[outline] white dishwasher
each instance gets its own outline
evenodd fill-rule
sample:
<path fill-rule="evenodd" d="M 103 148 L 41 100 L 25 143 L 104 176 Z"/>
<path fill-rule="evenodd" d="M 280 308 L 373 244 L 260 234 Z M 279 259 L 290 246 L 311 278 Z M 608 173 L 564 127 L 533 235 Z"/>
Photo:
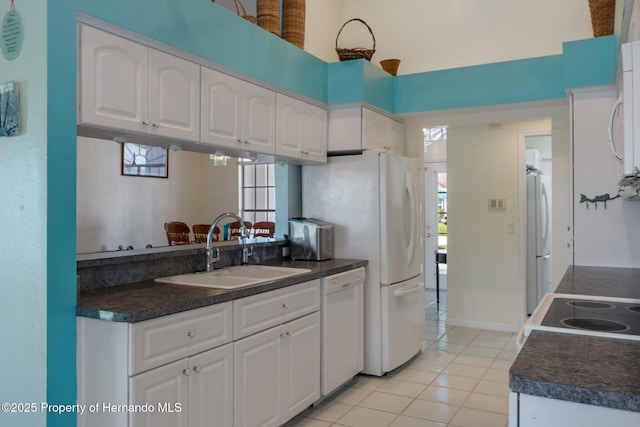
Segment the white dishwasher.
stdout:
<path fill-rule="evenodd" d="M 326 396 L 347 382 L 363 370 L 364 330 L 364 293 L 365 267 L 355 269 L 322 278 L 321 321 L 321 395 Z"/>

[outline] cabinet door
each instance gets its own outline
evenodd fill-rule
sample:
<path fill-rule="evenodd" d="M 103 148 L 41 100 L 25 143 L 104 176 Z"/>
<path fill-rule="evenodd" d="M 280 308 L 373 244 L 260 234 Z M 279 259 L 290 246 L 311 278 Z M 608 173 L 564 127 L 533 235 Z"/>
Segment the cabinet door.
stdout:
<path fill-rule="evenodd" d="M 283 325 L 282 376 L 281 380 L 283 409 L 281 423 L 284 423 L 308 407 L 320 397 L 320 313 L 316 312 Z"/>
<path fill-rule="evenodd" d="M 276 154 L 289 157 L 297 158 L 301 158 L 303 153 L 303 145 L 306 132 L 305 126 L 306 114 L 306 105 L 300 101 L 290 97 L 278 94 L 277 99 L 276 151 Z"/>
<path fill-rule="evenodd" d="M 327 159 L 327 131 L 328 127 L 327 120 L 327 112 L 325 109 L 311 105 L 307 105 L 308 111 L 306 129 L 305 128 L 306 134 L 304 138 L 306 142 L 305 155 L 305 159 L 317 162 L 326 163 Z"/>
<path fill-rule="evenodd" d="M 363 149 L 367 150 L 384 151 L 388 147 L 390 143 L 389 139 L 390 133 L 384 116 L 376 112 L 363 108 L 362 115 L 362 123 L 363 129 L 362 133 L 363 137 Z"/>
<path fill-rule="evenodd" d="M 188 380 L 191 373 L 187 359 L 183 359 L 178 361 L 132 377 L 129 381 L 130 405 L 146 405 L 153 409 L 130 411 L 130 427 L 189 427 L 189 393 Z"/>
<path fill-rule="evenodd" d="M 234 342 L 234 427 L 277 426 L 281 424 L 280 413 L 282 405 L 281 400 L 281 374 L 280 370 L 281 362 L 281 342 L 284 338 L 283 326 L 278 326 Z"/>
<path fill-rule="evenodd" d="M 149 49 L 149 88 L 150 130 L 151 134 L 194 141 L 200 141 L 200 66 L 196 64 L 154 49 Z"/>
<path fill-rule="evenodd" d="M 142 123 L 148 121 L 148 48 L 131 41 L 85 25 L 81 25 L 80 48 L 80 68 L 78 77 L 79 83 L 80 110 L 79 119 L 81 123 L 146 133 L 149 129 Z"/>
<path fill-rule="evenodd" d="M 391 120 L 391 148 L 390 150 L 393 154 L 404 155 L 404 124 L 395 120 Z"/>
<path fill-rule="evenodd" d="M 292 158 L 296 158 L 318 162 L 326 163 L 327 137 L 327 110 L 284 95 L 278 94 L 277 99 L 276 149 L 276 154 Z"/>
<path fill-rule="evenodd" d="M 224 147 L 239 148 L 242 144 L 242 81 L 220 72 L 203 67 L 201 71 L 202 75 L 201 88 L 202 107 L 201 116 L 202 127 L 201 134 L 201 142 Z"/>
<path fill-rule="evenodd" d="M 242 141 L 244 145 L 243 149 L 256 153 L 275 154 L 275 122 L 276 100 L 275 92 L 246 82 L 243 85 L 243 111 L 242 118 L 243 122 Z"/>
<path fill-rule="evenodd" d="M 190 368 L 192 373 L 190 377 L 190 427 L 233 427 L 233 343 L 225 345 L 190 358 Z"/>

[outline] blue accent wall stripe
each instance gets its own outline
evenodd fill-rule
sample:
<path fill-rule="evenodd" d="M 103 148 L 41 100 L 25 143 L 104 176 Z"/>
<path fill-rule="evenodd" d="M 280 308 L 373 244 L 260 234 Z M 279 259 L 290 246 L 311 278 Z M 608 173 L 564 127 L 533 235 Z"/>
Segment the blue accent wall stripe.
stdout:
<path fill-rule="evenodd" d="M 557 55 L 523 60 L 498 63 L 407 75 L 397 77 L 396 98 L 394 112 L 399 114 L 426 111 L 430 111 L 545 100 L 564 98 L 563 71 L 562 56 Z"/>
<path fill-rule="evenodd" d="M 61 2 L 54 7 L 48 7 L 47 48 L 47 340 L 47 404 L 76 404 L 76 324 L 75 311 L 77 299 L 76 292 L 76 179 L 76 16 L 74 8 L 69 7 L 69 2 Z M 76 413 L 57 414 L 47 413 L 47 427 L 64 427 L 76 425 Z"/>
<path fill-rule="evenodd" d="M 563 43 L 564 85 L 565 89 L 574 88 L 605 85 L 615 83 L 617 70 L 619 49 L 619 40 L 617 36 L 606 36 Z"/>

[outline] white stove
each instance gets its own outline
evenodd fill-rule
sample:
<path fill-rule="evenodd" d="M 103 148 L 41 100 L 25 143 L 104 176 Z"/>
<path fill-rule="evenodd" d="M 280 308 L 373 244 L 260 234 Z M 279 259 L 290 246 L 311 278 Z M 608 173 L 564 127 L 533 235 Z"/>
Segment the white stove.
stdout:
<path fill-rule="evenodd" d="M 542 299 L 531 316 L 521 328 L 517 338 L 517 344 L 520 349 L 531 332 L 536 330 L 623 339 L 640 341 L 640 299 L 623 298 L 568 294 L 548 293 Z"/>

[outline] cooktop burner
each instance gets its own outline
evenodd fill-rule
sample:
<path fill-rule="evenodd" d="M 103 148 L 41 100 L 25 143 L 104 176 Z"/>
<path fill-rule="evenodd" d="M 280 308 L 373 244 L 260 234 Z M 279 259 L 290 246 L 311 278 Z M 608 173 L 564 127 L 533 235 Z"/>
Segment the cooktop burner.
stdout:
<path fill-rule="evenodd" d="M 640 335 L 640 306 L 636 303 L 612 302 L 604 302 L 589 300 L 581 300 L 577 298 L 555 298 L 549 307 L 541 323 L 544 326 L 578 329 L 582 330 L 618 333 L 623 334 Z"/>

